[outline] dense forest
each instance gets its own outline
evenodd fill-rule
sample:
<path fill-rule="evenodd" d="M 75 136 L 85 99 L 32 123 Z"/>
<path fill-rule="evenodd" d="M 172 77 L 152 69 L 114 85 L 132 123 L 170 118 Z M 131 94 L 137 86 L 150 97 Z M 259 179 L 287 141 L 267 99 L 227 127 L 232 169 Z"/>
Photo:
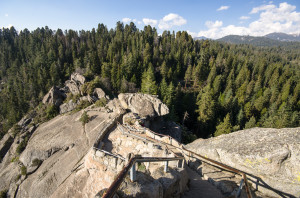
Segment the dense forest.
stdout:
<path fill-rule="evenodd" d="M 18 32 L 13 28 L 0 30 L 0 131 L 2 135 L 6 133 L 10 127 L 41 102 L 43 97 L 53 85 L 62 86 L 65 80 L 69 79 L 72 72 L 78 71 L 84 74 L 88 80 L 100 79 L 101 86 L 112 95 L 116 95 L 121 92 L 141 92 L 158 95 L 168 105 L 170 112 L 167 118 L 175 121 L 199 137 L 209 137 L 257 126 L 262 127 L 299 127 L 300 93 L 300 45 L 292 48 L 284 47 L 256 47 L 249 45 L 237 45 L 208 40 L 194 41 L 190 35 L 184 31 L 174 32 L 166 31 L 159 35 L 156 29 L 146 25 L 143 30 L 139 30 L 133 23 L 126 25 L 118 21 L 115 28 L 109 30 L 104 24 L 99 24 L 97 28 L 90 31 L 63 31 L 59 29 L 55 31 L 48 28 L 39 28 L 31 32 L 26 29 Z"/>

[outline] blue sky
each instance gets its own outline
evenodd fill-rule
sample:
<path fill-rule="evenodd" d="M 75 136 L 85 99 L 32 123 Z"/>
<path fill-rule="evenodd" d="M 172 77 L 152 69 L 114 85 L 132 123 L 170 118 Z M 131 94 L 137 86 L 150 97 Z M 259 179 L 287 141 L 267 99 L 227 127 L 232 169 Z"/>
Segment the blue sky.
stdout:
<path fill-rule="evenodd" d="M 231 34 L 261 36 L 273 32 L 300 33 L 300 0 L 279 1 L 247 0 L 219 0 L 215 1 L 177 0 L 154 0 L 150 1 L 142 0 L 110 0 L 108 1 L 100 0 L 7 0 L 0 0 L 0 27 L 8 27 L 13 25 L 18 31 L 27 28 L 32 31 L 38 27 L 48 26 L 52 29 L 62 28 L 60 29 L 89 30 L 97 27 L 98 23 L 103 23 L 109 28 L 114 28 L 117 21 L 122 21 L 126 23 L 133 21 L 139 29 L 143 29 L 144 25 L 149 24 L 156 27 L 160 34 L 165 30 L 187 30 L 193 36 L 205 36 L 211 38 L 219 38 L 223 36 Z"/>

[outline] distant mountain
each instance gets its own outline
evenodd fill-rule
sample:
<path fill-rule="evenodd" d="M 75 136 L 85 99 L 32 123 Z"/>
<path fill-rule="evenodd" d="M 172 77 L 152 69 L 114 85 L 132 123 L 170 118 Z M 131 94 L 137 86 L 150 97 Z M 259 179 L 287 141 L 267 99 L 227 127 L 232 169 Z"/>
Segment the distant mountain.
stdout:
<path fill-rule="evenodd" d="M 202 36 L 200 37 L 194 37 L 194 40 L 208 40 L 209 38 Z"/>
<path fill-rule="evenodd" d="M 238 44 L 251 44 L 257 46 L 271 46 L 280 45 L 281 41 L 278 41 L 264 37 L 260 37 L 246 36 L 233 35 L 229 35 L 224 37 L 216 40 L 225 42 L 229 43 Z"/>
<path fill-rule="evenodd" d="M 298 34 L 294 34 L 278 33 L 271 33 L 266 35 L 265 36 L 265 37 L 276 40 L 281 41 L 295 41 L 300 42 L 300 33 Z"/>
<path fill-rule="evenodd" d="M 256 46 L 270 47 L 279 46 L 294 46 L 298 48 L 299 48 L 300 44 L 300 42 L 282 41 L 269 38 L 265 36 L 263 37 L 245 36 L 233 35 L 229 35 L 222 38 L 216 40 L 228 43 L 237 44 L 248 44 Z"/>

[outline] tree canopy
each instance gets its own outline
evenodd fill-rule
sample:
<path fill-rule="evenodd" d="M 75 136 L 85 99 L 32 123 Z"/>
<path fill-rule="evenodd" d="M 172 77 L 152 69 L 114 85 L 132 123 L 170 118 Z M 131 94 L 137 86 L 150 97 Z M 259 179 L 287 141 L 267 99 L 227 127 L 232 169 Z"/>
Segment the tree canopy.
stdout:
<path fill-rule="evenodd" d="M 225 133 L 232 131 L 256 126 L 263 127 L 294 127 L 299 126 L 300 92 L 300 44 L 294 43 L 292 47 L 287 46 L 273 47 L 256 47 L 249 45 L 243 45 L 225 44 L 217 41 L 207 40 L 194 41 L 190 35 L 184 31 L 175 32 L 165 31 L 160 36 L 152 26 L 145 26 L 143 30 L 139 30 L 133 23 L 125 25 L 119 21 L 115 28 L 110 30 L 103 24 L 99 24 L 97 28 L 90 31 L 59 30 L 52 30 L 47 27 L 39 28 L 33 31 L 25 29 L 18 32 L 13 27 L 0 29 L 0 134 L 2 135 L 25 114 L 39 104 L 42 98 L 53 85 L 62 86 L 74 71 L 81 71 L 88 79 L 92 80 L 96 78 L 104 84 L 107 90 L 115 94 L 128 91 L 140 91 L 146 93 L 158 95 L 169 107 L 171 112 L 170 119 L 182 120 L 186 111 L 190 117 L 184 121 L 186 127 L 199 137 L 209 137 L 224 126 Z"/>

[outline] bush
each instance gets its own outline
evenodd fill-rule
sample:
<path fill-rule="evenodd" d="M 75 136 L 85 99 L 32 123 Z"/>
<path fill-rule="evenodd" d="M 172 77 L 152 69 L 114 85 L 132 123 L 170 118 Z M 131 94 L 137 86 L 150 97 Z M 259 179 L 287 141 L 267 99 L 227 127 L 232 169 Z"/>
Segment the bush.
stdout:
<path fill-rule="evenodd" d="M 82 109 L 84 109 L 90 105 L 90 103 L 88 101 L 84 100 L 80 101 L 80 102 L 76 107 L 74 111 L 75 112 L 77 112 L 81 110 Z"/>
<path fill-rule="evenodd" d="M 144 163 L 138 162 L 138 170 L 142 172 L 145 172 L 146 170 L 146 165 L 145 167 Z"/>
<path fill-rule="evenodd" d="M 90 118 L 89 118 L 88 114 L 84 111 L 80 119 L 80 121 L 81 121 L 83 126 L 87 123 L 88 123 Z"/>
<path fill-rule="evenodd" d="M 12 157 L 11 162 L 18 162 L 19 160 L 19 156 L 17 156 L 13 158 Z"/>
<path fill-rule="evenodd" d="M 7 194 L 8 190 L 6 189 L 0 192 L 0 198 L 7 198 Z"/>
<path fill-rule="evenodd" d="M 101 98 L 95 102 L 95 106 L 98 107 L 105 107 L 107 103 L 107 102 L 106 98 Z"/>
<path fill-rule="evenodd" d="M 23 165 L 21 168 L 21 175 L 26 175 L 27 174 L 27 170 L 26 166 Z"/>
<path fill-rule="evenodd" d="M 21 127 L 17 124 L 15 124 L 12 129 L 12 133 L 13 137 L 16 137 L 19 132 L 21 131 Z"/>
<path fill-rule="evenodd" d="M 81 88 L 81 90 L 83 94 L 92 94 L 95 88 L 100 87 L 101 87 L 101 82 L 99 77 L 97 75 L 96 77 L 93 81 L 85 83 Z"/>
<path fill-rule="evenodd" d="M 15 183 L 16 182 L 21 178 L 21 174 L 18 174 L 15 179 Z"/>
<path fill-rule="evenodd" d="M 32 166 L 39 166 L 42 162 L 42 161 L 36 158 L 32 161 Z"/>
<path fill-rule="evenodd" d="M 59 112 L 59 111 L 57 106 L 53 105 L 49 105 L 48 107 L 47 105 L 46 112 L 46 117 L 48 120 L 53 118 L 60 113 Z"/>
<path fill-rule="evenodd" d="M 75 103 L 78 99 L 79 101 L 79 99 L 81 95 L 79 94 L 73 95 L 72 93 L 68 93 L 67 96 L 67 97 L 64 102 L 66 103 L 70 101 L 71 100 Z"/>
<path fill-rule="evenodd" d="M 192 142 L 197 139 L 197 136 L 194 134 L 192 132 L 183 130 L 182 137 L 182 143 L 187 144 Z"/>
<path fill-rule="evenodd" d="M 27 145 L 28 141 L 28 137 L 25 137 L 25 138 L 18 146 L 16 150 L 17 154 L 21 154 L 25 149 Z"/>

